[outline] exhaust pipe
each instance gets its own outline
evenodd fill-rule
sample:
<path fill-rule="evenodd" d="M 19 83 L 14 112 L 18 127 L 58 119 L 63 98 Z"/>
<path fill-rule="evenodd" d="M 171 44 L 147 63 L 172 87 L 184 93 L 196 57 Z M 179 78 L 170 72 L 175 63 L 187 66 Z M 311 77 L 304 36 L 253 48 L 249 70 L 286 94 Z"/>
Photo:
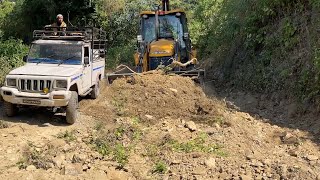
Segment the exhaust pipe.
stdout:
<path fill-rule="evenodd" d="M 162 0 L 162 11 L 170 11 L 170 9 L 169 0 Z"/>

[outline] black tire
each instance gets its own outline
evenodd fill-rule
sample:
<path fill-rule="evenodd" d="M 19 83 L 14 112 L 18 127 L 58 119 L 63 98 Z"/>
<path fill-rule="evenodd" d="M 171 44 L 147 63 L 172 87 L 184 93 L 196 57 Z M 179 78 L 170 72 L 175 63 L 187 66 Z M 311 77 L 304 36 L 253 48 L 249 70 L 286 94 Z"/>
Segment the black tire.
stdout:
<path fill-rule="evenodd" d="M 78 117 L 79 102 L 78 101 L 78 93 L 74 91 L 71 92 L 71 97 L 68 104 L 66 108 L 66 120 L 68 124 L 74 124 L 76 121 Z"/>
<path fill-rule="evenodd" d="M 101 86 L 100 80 L 97 80 L 97 83 L 95 84 L 91 93 L 91 98 L 93 99 L 97 99 L 100 94 L 100 84 Z"/>
<path fill-rule="evenodd" d="M 5 114 L 9 117 L 11 117 L 15 116 L 18 112 L 18 110 L 17 105 L 4 101 L 3 105 L 4 105 Z"/>

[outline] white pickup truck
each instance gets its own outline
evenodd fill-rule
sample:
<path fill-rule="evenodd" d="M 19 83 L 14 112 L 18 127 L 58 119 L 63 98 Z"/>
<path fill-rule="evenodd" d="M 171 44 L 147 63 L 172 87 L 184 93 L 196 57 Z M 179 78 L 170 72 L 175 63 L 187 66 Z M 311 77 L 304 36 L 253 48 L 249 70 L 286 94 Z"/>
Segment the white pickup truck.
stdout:
<path fill-rule="evenodd" d="M 100 92 L 100 81 L 104 79 L 105 63 L 105 42 L 106 33 L 100 29 L 92 28 L 75 28 L 71 30 L 61 31 L 62 36 L 56 30 L 38 30 L 34 31 L 34 36 L 35 40 L 32 42 L 28 56 L 24 57 L 25 65 L 11 71 L 6 77 L 5 84 L 0 90 L 2 96 L 4 101 L 4 108 L 7 116 L 13 116 L 18 112 L 18 108 L 22 106 L 35 106 L 48 107 L 53 110 L 59 109 L 66 113 L 66 122 L 70 124 L 74 124 L 78 116 L 78 96 L 84 97 L 90 95 L 93 99 L 97 98 Z"/>

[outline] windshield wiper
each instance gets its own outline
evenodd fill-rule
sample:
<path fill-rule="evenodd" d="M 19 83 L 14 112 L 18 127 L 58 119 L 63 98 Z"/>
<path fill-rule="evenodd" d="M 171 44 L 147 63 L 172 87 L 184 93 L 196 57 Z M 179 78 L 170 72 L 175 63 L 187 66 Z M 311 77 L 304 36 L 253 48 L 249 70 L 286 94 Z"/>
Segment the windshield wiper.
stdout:
<path fill-rule="evenodd" d="M 56 54 L 51 54 L 51 55 L 40 59 L 46 59 L 56 56 Z M 37 65 L 40 63 L 44 62 L 39 60 L 37 63 Z"/>
<path fill-rule="evenodd" d="M 76 56 L 72 56 L 62 60 L 61 61 L 58 65 L 58 66 L 62 64 L 63 64 L 64 61 L 67 61 L 77 56 L 75 55 Z"/>

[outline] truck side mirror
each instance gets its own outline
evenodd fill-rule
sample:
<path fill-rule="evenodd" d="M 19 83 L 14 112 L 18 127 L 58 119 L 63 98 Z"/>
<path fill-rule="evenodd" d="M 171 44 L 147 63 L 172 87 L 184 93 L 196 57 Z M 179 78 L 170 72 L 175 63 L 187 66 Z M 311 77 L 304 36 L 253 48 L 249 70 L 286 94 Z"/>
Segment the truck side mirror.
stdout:
<path fill-rule="evenodd" d="M 84 64 L 87 65 L 91 62 L 89 62 L 89 57 L 84 57 Z"/>
<path fill-rule="evenodd" d="M 27 62 L 27 57 L 29 56 L 26 55 L 24 56 L 23 57 L 23 61 L 26 62 Z"/>

